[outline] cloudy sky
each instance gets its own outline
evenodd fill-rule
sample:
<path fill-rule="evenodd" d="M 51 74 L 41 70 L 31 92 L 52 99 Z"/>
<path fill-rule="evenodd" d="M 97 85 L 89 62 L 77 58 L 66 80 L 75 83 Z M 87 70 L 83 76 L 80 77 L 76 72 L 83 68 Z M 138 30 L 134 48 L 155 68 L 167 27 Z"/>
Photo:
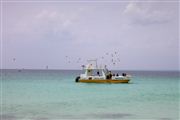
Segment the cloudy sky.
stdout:
<path fill-rule="evenodd" d="M 106 64 L 109 68 L 114 69 L 141 70 L 178 70 L 179 59 L 178 57 L 180 54 L 178 53 L 179 45 L 179 11 L 179 3 L 174 1 L 170 2 L 169 1 L 159 2 L 155 0 L 147 2 L 139 1 L 123 1 L 119 2 L 111 1 L 96 1 L 56 2 L 49 2 L 21 1 L 5 0 L 1 2 L 2 10 L 1 18 L 2 22 L 2 46 L 1 50 L 2 56 L 2 68 L 9 69 L 19 68 L 32 69 L 43 69 L 48 65 L 50 69 L 81 69 L 81 65 L 86 63 L 87 59 L 98 59 L 98 64 Z"/>

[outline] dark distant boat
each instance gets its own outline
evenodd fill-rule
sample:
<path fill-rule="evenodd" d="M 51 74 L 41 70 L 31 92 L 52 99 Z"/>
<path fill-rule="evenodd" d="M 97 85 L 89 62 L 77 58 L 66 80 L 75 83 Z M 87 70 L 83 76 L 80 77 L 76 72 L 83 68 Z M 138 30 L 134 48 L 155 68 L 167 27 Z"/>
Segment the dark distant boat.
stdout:
<path fill-rule="evenodd" d="M 96 60 L 92 60 L 96 62 L 96 65 L 90 64 L 89 64 L 84 67 L 85 73 L 80 75 L 81 76 L 76 77 L 75 81 L 77 82 L 88 83 L 128 83 L 130 81 L 131 77 L 132 76 L 125 74 L 127 73 L 123 73 L 122 75 L 115 74 L 117 75 L 114 74 L 114 76 L 106 67 L 105 65 L 104 68 L 100 67 L 97 66 L 97 62 Z"/>

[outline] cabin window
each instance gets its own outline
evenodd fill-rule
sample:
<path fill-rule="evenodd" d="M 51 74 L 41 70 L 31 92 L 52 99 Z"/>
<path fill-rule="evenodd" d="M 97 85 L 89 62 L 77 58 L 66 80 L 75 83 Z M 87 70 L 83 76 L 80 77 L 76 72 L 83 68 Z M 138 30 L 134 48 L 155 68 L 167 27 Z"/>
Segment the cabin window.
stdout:
<path fill-rule="evenodd" d="M 102 71 L 100 70 L 93 70 L 93 74 L 92 72 L 93 76 L 102 76 Z"/>
<path fill-rule="evenodd" d="M 87 70 L 87 76 L 92 76 L 92 70 Z"/>
<path fill-rule="evenodd" d="M 87 76 L 102 76 L 103 74 L 102 75 L 102 70 L 89 70 L 91 69 L 87 70 Z"/>

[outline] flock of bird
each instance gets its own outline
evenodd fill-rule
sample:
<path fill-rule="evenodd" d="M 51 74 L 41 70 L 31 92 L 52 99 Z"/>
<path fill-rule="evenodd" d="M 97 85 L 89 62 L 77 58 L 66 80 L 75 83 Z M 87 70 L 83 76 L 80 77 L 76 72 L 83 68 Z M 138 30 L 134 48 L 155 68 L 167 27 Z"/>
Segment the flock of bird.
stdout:
<path fill-rule="evenodd" d="M 105 61 L 109 63 L 109 62 L 113 65 L 115 65 L 119 63 L 120 62 L 120 58 L 119 57 L 118 52 L 114 51 L 116 52 L 110 52 L 112 53 L 107 52 L 104 54 L 103 55 L 103 56 L 97 58 L 96 60 L 99 61 Z M 75 60 L 71 58 L 71 57 L 66 55 L 65 57 L 66 61 L 66 63 L 70 63 L 68 64 L 73 63 L 78 63 L 76 64 L 81 63 L 82 63 L 84 59 L 83 59 L 80 57 L 76 58 Z"/>
<path fill-rule="evenodd" d="M 118 52 L 110 52 L 112 53 L 106 52 L 107 53 L 103 54 L 103 56 L 97 58 L 96 60 L 99 61 L 106 61 L 108 63 L 112 63 L 110 64 L 115 65 L 119 63 L 120 62 L 120 58 L 119 57 Z M 65 59 L 68 64 L 73 63 L 80 64 L 78 63 L 83 63 L 84 61 L 84 59 L 80 57 L 76 58 L 75 60 L 71 58 L 71 57 L 66 55 L 65 58 Z M 50 67 L 47 65 L 46 64 L 45 69 L 48 69 Z M 14 61 L 12 62 L 16 62 L 16 58 L 11 59 Z"/>

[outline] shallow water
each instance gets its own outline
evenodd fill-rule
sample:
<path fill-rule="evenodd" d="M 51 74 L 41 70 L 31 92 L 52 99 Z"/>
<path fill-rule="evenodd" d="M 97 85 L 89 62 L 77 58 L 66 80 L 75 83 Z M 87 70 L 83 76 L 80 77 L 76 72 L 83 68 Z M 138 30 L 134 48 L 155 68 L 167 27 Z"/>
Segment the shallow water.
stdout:
<path fill-rule="evenodd" d="M 1 105 L 3 112 L 2 110 L 1 116 L 2 120 L 50 120 L 73 119 L 119 119 L 124 119 L 128 120 L 141 119 L 166 120 L 174 120 L 179 119 L 179 113 L 180 95 L 179 91 L 180 81 L 178 72 L 168 72 L 146 71 L 126 71 L 133 76 L 130 84 L 115 84 L 75 83 L 75 77 L 81 73 L 81 71 L 66 70 L 22 70 L 20 73 L 16 70 L 4 70 L 1 74 L 2 78 L 2 96 L 3 104 Z M 116 73 L 121 71 L 112 71 Z"/>

